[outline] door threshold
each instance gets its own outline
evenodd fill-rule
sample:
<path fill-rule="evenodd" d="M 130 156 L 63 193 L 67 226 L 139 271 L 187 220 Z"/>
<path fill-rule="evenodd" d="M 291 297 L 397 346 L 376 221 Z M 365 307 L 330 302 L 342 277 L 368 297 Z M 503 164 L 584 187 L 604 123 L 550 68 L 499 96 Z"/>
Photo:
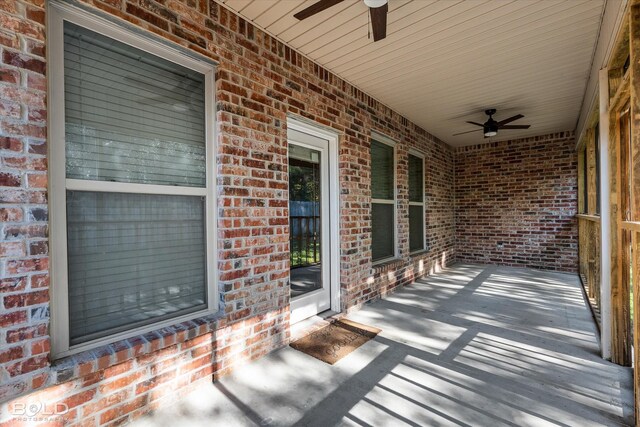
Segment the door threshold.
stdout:
<path fill-rule="evenodd" d="M 331 323 L 336 318 L 342 314 L 331 310 L 327 310 L 310 317 L 299 321 L 291 325 L 290 330 L 290 341 L 294 341 L 312 333 Z"/>

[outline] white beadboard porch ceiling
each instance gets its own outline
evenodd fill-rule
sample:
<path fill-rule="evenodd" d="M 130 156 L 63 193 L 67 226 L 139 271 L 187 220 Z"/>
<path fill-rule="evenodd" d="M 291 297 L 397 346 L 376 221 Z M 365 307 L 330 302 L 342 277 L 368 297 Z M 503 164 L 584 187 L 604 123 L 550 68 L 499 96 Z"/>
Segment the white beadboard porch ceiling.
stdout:
<path fill-rule="evenodd" d="M 475 129 L 466 120 L 484 123 L 484 109 L 495 108 L 499 111 L 494 117 L 497 121 L 519 113 L 526 117 L 511 124 L 532 124 L 529 130 L 502 130 L 494 140 L 518 138 L 575 129 L 583 99 L 600 25 L 605 0 L 389 0 L 387 39 L 374 43 L 368 36 L 368 10 L 362 0 L 347 0 L 300 22 L 292 16 L 317 0 L 221 0 L 226 6 L 416 123 L 452 146 L 459 146 L 487 142 L 481 131 L 454 137 L 453 133 Z"/>

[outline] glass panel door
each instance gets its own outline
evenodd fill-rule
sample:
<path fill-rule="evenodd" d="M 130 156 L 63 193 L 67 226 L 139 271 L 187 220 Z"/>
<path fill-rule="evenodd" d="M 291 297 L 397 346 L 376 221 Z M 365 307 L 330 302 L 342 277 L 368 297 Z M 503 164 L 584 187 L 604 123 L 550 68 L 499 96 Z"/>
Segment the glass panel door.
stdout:
<path fill-rule="evenodd" d="M 322 288 L 322 262 L 321 213 L 320 209 L 321 199 L 320 163 L 321 151 L 291 144 L 289 154 L 289 201 L 290 223 L 290 275 L 291 297 L 294 298 L 309 292 Z"/>
<path fill-rule="evenodd" d="M 290 274 L 291 304 L 291 323 L 302 320 L 330 308 L 330 279 L 331 275 L 330 252 L 329 174 L 328 141 L 318 137 L 295 130 L 288 129 L 289 155 Z"/>

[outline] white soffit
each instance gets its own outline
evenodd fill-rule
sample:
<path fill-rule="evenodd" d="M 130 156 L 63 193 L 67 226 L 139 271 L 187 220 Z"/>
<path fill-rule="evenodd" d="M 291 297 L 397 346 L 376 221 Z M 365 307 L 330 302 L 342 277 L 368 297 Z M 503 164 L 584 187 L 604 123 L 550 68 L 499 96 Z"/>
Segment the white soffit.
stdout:
<path fill-rule="evenodd" d="M 449 144 L 459 146 L 488 142 L 480 132 L 453 137 L 453 133 L 475 129 L 466 120 L 485 122 L 484 108 L 497 108 L 496 121 L 520 113 L 526 117 L 511 124 L 532 124 L 529 130 L 502 130 L 495 139 L 511 139 L 576 129 L 606 0 L 389 0 L 387 39 L 374 43 L 368 36 L 368 9 L 361 0 L 347 0 L 300 22 L 292 15 L 312 4 L 317 0 L 221 0 L 226 6 L 416 123 Z"/>

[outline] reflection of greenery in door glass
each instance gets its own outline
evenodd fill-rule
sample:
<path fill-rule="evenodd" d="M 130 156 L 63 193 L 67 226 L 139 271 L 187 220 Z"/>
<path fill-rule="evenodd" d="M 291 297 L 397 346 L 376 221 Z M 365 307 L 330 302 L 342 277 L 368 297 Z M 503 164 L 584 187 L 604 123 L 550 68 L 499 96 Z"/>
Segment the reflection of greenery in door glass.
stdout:
<path fill-rule="evenodd" d="M 290 159 L 289 168 L 289 199 L 293 201 L 302 201 L 319 202 L 319 164 L 304 161 L 295 159 Z"/>

